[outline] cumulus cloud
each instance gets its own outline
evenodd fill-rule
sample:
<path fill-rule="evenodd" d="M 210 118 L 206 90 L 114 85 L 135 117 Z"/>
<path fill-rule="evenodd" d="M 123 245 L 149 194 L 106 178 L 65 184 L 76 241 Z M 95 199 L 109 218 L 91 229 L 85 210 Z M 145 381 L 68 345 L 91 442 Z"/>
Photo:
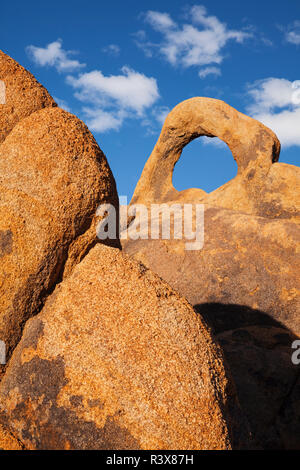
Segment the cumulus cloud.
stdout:
<path fill-rule="evenodd" d="M 42 66 L 52 66 L 56 68 L 60 72 L 69 72 L 77 70 L 85 67 L 85 64 L 79 62 L 78 60 L 69 57 L 77 53 L 74 51 L 67 51 L 62 48 L 62 41 L 63 40 L 59 39 L 49 44 L 44 48 L 31 45 L 27 46 L 26 50 L 28 54 L 37 65 Z"/>
<path fill-rule="evenodd" d="M 168 31 L 171 29 L 175 29 L 177 25 L 176 24 L 171 18 L 169 14 L 167 13 L 163 13 L 155 11 L 148 11 L 146 14 L 146 20 L 151 24 L 153 28 L 160 32 L 163 31 Z"/>
<path fill-rule="evenodd" d="M 126 66 L 121 68 L 122 75 L 115 75 L 105 76 L 101 71 L 97 70 L 87 73 L 81 74 L 77 79 L 71 76 L 67 77 L 67 82 L 80 91 L 76 95 L 83 100 L 88 100 L 102 104 L 113 101 L 123 108 L 128 108 L 142 115 L 145 108 L 149 107 L 158 99 L 159 95 L 157 83 L 155 79 L 151 77 L 150 78 L 141 73 L 135 71 Z"/>
<path fill-rule="evenodd" d="M 84 107 L 82 111 L 86 114 L 88 124 L 91 130 L 102 133 L 106 132 L 110 130 L 119 130 L 122 125 L 125 118 L 127 114 L 125 110 L 115 110 L 105 111 L 101 109 L 97 108 Z"/>
<path fill-rule="evenodd" d="M 286 79 L 272 78 L 267 78 L 256 82 L 248 87 L 248 95 L 252 101 L 247 108 L 247 112 L 253 117 L 262 122 L 276 133 L 283 146 L 291 146 L 293 145 L 300 146 L 300 82 L 292 82 Z"/>
<path fill-rule="evenodd" d="M 95 70 L 91 72 L 82 74 L 78 77 L 68 76 L 67 81 L 75 90 L 75 96 L 85 104 L 83 110 L 87 117 L 87 121 L 90 128 L 95 131 L 102 132 L 112 129 L 119 129 L 126 118 L 143 118 L 146 110 L 154 104 L 159 99 L 159 92 L 156 79 L 144 75 L 126 66 L 121 69 L 122 74 L 106 76 L 99 70 Z"/>
<path fill-rule="evenodd" d="M 207 77 L 208 75 L 221 76 L 221 72 L 220 68 L 213 66 L 208 67 L 204 68 L 199 71 L 199 77 L 203 79 Z"/>
<path fill-rule="evenodd" d="M 145 21 L 156 31 L 162 35 L 162 39 L 160 43 L 154 44 L 140 38 L 138 46 L 143 48 L 148 55 L 150 55 L 149 51 L 156 49 L 171 65 L 176 66 L 180 65 L 184 67 L 201 66 L 212 64 L 220 64 L 224 57 L 222 53 L 224 48 L 230 40 L 241 43 L 247 38 L 251 36 L 251 33 L 230 29 L 215 16 L 209 16 L 205 7 L 197 5 L 190 8 L 188 15 L 189 23 L 185 23 L 180 25 L 175 22 L 168 13 L 163 13 L 155 11 L 148 11 L 144 16 Z"/>
<path fill-rule="evenodd" d="M 109 45 L 102 48 L 102 51 L 111 55 L 118 56 L 120 53 L 120 47 L 118 45 L 114 44 L 109 44 Z"/>
<path fill-rule="evenodd" d="M 300 45 L 300 21 L 298 20 L 295 21 L 289 26 L 285 32 L 285 37 L 286 41 L 292 44 L 299 45 Z"/>

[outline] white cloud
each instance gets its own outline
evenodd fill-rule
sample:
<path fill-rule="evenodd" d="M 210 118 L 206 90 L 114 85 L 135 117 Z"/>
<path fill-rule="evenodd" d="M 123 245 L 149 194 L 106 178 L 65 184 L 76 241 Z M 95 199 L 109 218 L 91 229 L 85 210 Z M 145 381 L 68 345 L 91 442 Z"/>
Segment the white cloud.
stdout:
<path fill-rule="evenodd" d="M 277 135 L 283 146 L 291 146 L 293 145 L 300 146 L 300 83 L 290 81 L 285 79 L 273 78 L 268 78 L 256 82 L 248 87 L 248 94 L 251 98 L 251 102 L 247 108 L 247 112 L 253 117 L 257 119 L 273 130 Z"/>
<path fill-rule="evenodd" d="M 170 29 L 175 29 L 177 24 L 173 21 L 168 13 L 162 13 L 154 11 L 148 11 L 146 14 L 146 19 L 152 26 L 152 27 L 158 31 L 167 31 Z"/>
<path fill-rule="evenodd" d="M 103 47 L 102 50 L 104 52 L 112 55 L 117 56 L 120 54 L 120 47 L 118 45 L 114 44 L 110 44 L 110 45 Z"/>
<path fill-rule="evenodd" d="M 208 75 L 221 76 L 221 72 L 220 68 L 214 66 L 210 66 L 200 70 L 198 76 L 202 79 L 206 78 Z"/>
<path fill-rule="evenodd" d="M 67 75 L 66 82 L 73 87 L 75 91 L 74 96 L 84 104 L 82 110 L 86 117 L 89 127 L 96 132 L 105 132 L 112 129 L 117 130 L 121 127 L 126 119 L 140 119 L 141 123 L 146 121 L 145 113 L 160 97 L 156 79 L 135 71 L 125 65 L 121 70 L 122 74 L 106 76 L 100 70 L 96 70 L 76 76 Z M 70 58 L 74 51 L 67 51 L 62 48 L 62 40 L 58 40 L 49 44 L 44 48 L 31 45 L 26 48 L 27 52 L 36 63 L 41 66 L 54 66 L 58 72 L 75 72 L 86 65 Z M 121 48 L 115 44 L 111 44 L 101 49 L 105 52 L 118 55 Z M 62 100 L 56 99 L 59 106 L 70 112 L 68 105 Z M 143 37 L 142 30 L 137 37 Z"/>
<path fill-rule="evenodd" d="M 284 110 L 276 114 L 268 113 L 254 116 L 275 132 L 279 139 L 282 145 L 287 147 L 293 145 L 300 146 L 300 135 L 299 131 L 300 127 L 300 108 L 297 108 L 293 110 Z"/>
<path fill-rule="evenodd" d="M 283 108 L 291 104 L 292 104 L 292 96 L 295 91 L 292 86 L 292 82 L 286 79 L 270 78 L 265 79 L 257 81 L 253 84 L 248 86 L 248 92 L 253 100 L 253 104 L 248 107 L 248 108 L 252 113 L 263 112 L 271 110 L 275 108 Z"/>
<path fill-rule="evenodd" d="M 88 124 L 91 129 L 99 132 L 111 129 L 119 129 L 126 118 L 143 118 L 146 110 L 154 104 L 159 99 L 159 92 L 156 80 L 143 74 L 124 66 L 121 75 L 115 75 L 105 76 L 101 71 L 97 70 L 87 73 L 82 74 L 77 78 L 70 76 L 67 77 L 67 82 L 76 90 L 75 95 L 78 99 L 85 103 L 84 111 L 87 117 Z"/>
<path fill-rule="evenodd" d="M 102 72 L 97 70 L 87 73 L 81 74 L 77 79 L 71 76 L 67 77 L 67 82 L 71 84 L 74 88 L 79 90 L 77 96 L 85 101 L 87 100 L 101 104 L 113 101 L 119 106 L 123 108 L 128 108 L 139 114 L 143 113 L 144 109 L 152 105 L 158 99 L 159 95 L 157 83 L 155 79 L 135 71 L 126 66 L 122 68 L 122 75 L 115 75 L 105 76 Z"/>
<path fill-rule="evenodd" d="M 297 20 L 291 25 L 290 25 L 285 33 L 285 38 L 287 42 L 297 45 L 300 45 L 300 21 L 298 20 Z"/>
<path fill-rule="evenodd" d="M 26 48 L 26 50 L 29 55 L 35 63 L 41 66 L 52 66 L 56 68 L 60 72 L 69 72 L 77 70 L 85 66 L 85 64 L 79 62 L 78 60 L 72 59 L 69 56 L 73 55 L 77 52 L 73 51 L 67 51 L 62 48 L 62 41 L 63 40 L 59 39 L 51 43 L 50 43 L 44 48 L 31 45 Z"/>
<path fill-rule="evenodd" d="M 121 110 L 110 111 L 106 111 L 99 109 L 93 109 L 88 107 L 84 107 L 83 110 L 88 120 L 88 125 L 94 132 L 98 132 L 102 133 L 106 132 L 110 130 L 117 130 L 121 127 L 126 116 L 126 112 Z"/>
<path fill-rule="evenodd" d="M 223 59 L 222 51 L 226 44 L 231 40 L 241 43 L 247 38 L 251 36 L 251 33 L 228 29 L 227 25 L 214 16 L 209 16 L 204 6 L 193 6 L 189 11 L 190 22 L 185 24 L 179 25 L 175 23 L 168 13 L 162 13 L 155 11 L 148 11 L 145 15 L 145 20 L 151 27 L 162 35 L 162 40 L 159 44 L 155 44 L 145 41 L 140 38 L 139 44 L 149 55 L 149 50 L 157 48 L 162 56 L 171 64 L 174 66 L 180 65 L 184 67 L 197 66 L 201 66 L 211 64 L 220 64 Z"/>

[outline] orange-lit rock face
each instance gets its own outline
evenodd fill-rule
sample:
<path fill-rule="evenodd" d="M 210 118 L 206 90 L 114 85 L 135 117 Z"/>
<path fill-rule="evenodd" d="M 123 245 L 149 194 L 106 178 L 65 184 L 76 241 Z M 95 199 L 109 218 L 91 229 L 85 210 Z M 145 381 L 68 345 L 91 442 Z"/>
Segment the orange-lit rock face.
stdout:
<path fill-rule="evenodd" d="M 53 105 L 53 101 L 44 88 L 39 85 L 31 75 L 8 57 L 0 53 L 0 78 L 7 82 L 8 96 L 7 105 L 0 105 L 0 125 L 3 141 L 0 145 L 0 283 L 0 339 L 6 343 L 8 358 L 21 336 L 23 326 L 27 319 L 38 312 L 47 296 L 62 277 L 70 272 L 74 266 L 96 242 L 95 215 L 97 206 L 102 203 L 113 203 L 116 207 L 118 198 L 114 179 L 104 155 L 86 126 L 76 117 Z"/>
<path fill-rule="evenodd" d="M 271 219 L 252 216 L 229 210 L 217 208 L 205 205 L 204 220 L 204 247 L 198 251 L 186 251 L 185 240 L 123 240 L 123 247 L 126 252 L 157 273 L 182 295 L 186 297 L 192 305 L 197 306 L 206 303 L 216 303 L 243 305 L 262 311 L 300 336 L 299 300 L 300 284 L 299 270 L 300 260 L 299 248 L 300 226 L 288 220 Z"/>
<path fill-rule="evenodd" d="M 272 131 L 259 122 L 239 112 L 222 101 L 214 99 L 197 97 L 185 101 L 176 106 L 167 117 L 160 136 L 137 184 L 131 203 L 153 203 L 182 201 L 183 202 L 204 202 L 213 206 L 236 210 L 244 213 L 266 217 L 286 218 L 299 217 L 300 213 L 300 172 L 299 168 L 284 164 L 277 163 L 280 151 L 280 143 Z M 172 175 L 174 166 L 180 157 L 183 148 L 194 139 L 201 136 L 217 137 L 224 141 L 229 147 L 238 166 L 238 175 L 232 180 L 208 195 L 202 190 L 192 189 L 179 192 L 172 186 Z"/>
<path fill-rule="evenodd" d="M 299 254 L 300 229 L 299 225 L 300 203 L 300 169 L 291 165 L 277 163 L 280 145 L 274 133 L 260 123 L 238 112 L 221 101 L 204 98 L 193 98 L 177 105 L 167 118 L 158 141 L 144 169 L 130 204 L 149 204 L 204 203 L 204 247 L 198 251 L 186 251 L 185 240 L 123 240 L 123 250 L 157 273 L 190 302 L 206 319 L 220 340 L 236 381 L 240 400 L 251 424 L 252 430 L 260 445 L 264 447 L 289 447 L 300 448 L 300 440 L 291 435 L 300 436 L 299 419 L 300 411 L 295 404 L 295 398 L 289 402 L 285 400 L 286 392 L 295 397 L 294 383 L 297 372 L 290 359 L 292 338 L 300 334 L 299 297 L 300 291 Z M 238 174 L 233 180 L 209 194 L 196 189 L 177 192 L 172 184 L 172 172 L 184 146 L 193 139 L 202 135 L 217 136 L 228 144 L 238 165 Z M 277 381 L 273 388 L 270 384 L 274 382 L 275 372 L 271 365 L 272 361 L 286 365 L 278 371 Z M 273 340 L 262 341 L 262 332 Z M 247 329 L 258 327 L 255 334 Z M 294 414 L 287 424 L 292 409 Z M 266 343 L 273 344 L 269 351 Z M 255 408 L 255 402 L 262 405 Z M 251 360 L 256 362 L 250 367 Z"/>
<path fill-rule="evenodd" d="M 201 318 L 193 310 L 190 305 L 157 276 L 116 249 L 99 245 L 94 247 L 68 278 L 63 281 L 49 298 L 40 314 L 27 322 L 22 339 L 14 353 L 0 387 L 1 418 L 10 423 L 11 429 L 29 449 L 224 449 L 247 445 L 247 427 L 236 401 L 235 392 L 225 370 L 222 356 Z"/>
<path fill-rule="evenodd" d="M 31 73 L 26 70 L 11 58 L 0 50 L 0 79 L 5 85 L 5 103 L 0 105 L 0 144 L 6 137 L 17 123 L 34 112 L 46 108 L 57 106 L 53 99 L 42 85 L 38 83 Z"/>
<path fill-rule="evenodd" d="M 299 245 L 300 169 L 291 165 L 276 163 L 279 156 L 280 144 L 273 132 L 257 121 L 242 114 L 221 101 L 205 98 L 193 98 L 177 105 L 167 117 L 158 141 L 144 169 L 130 204 L 168 203 L 201 203 L 205 205 L 204 226 L 204 248 L 199 251 L 186 251 L 184 240 L 124 240 L 123 248 L 165 279 L 194 305 L 206 302 L 219 302 L 243 305 L 266 312 L 296 333 L 300 333 L 300 321 L 298 316 L 300 283 L 299 274 Z M 205 194 L 200 190 L 194 189 L 178 192 L 172 187 L 172 172 L 184 146 L 193 139 L 202 135 L 217 136 L 228 144 L 238 165 L 238 174 L 234 179 L 210 194 Z"/>

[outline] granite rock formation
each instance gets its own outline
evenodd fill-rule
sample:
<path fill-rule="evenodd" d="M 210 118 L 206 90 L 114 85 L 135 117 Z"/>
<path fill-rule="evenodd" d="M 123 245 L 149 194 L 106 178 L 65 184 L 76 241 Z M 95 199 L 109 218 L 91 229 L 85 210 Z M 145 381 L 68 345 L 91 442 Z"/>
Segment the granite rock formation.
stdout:
<path fill-rule="evenodd" d="M 4 82 L 5 87 L 4 92 L 5 103 L 0 105 L 0 143 L 4 141 L 7 136 L 18 122 L 35 112 L 44 108 L 55 107 L 57 105 L 46 89 L 40 84 L 37 81 L 31 73 L 25 69 L 10 57 L 0 50 L 0 81 Z"/>
<path fill-rule="evenodd" d="M 299 369 L 291 363 L 291 342 L 300 335 L 299 306 L 299 257 L 300 173 L 298 168 L 279 163 L 280 142 L 271 130 L 220 101 L 206 98 L 195 98 L 179 104 L 168 116 L 159 139 L 138 183 L 131 205 L 157 203 L 171 204 L 204 203 L 205 239 L 203 250 L 185 251 L 186 240 L 123 240 L 124 255 L 120 250 L 119 239 L 106 240 L 107 247 L 97 241 L 96 226 L 102 216 L 95 211 L 100 204 L 112 204 L 118 210 L 118 197 L 115 182 L 106 159 L 87 127 L 76 117 L 59 108 L 49 94 L 28 71 L 0 51 L 0 78 L 5 84 L 5 103 L 0 106 L 0 338 L 7 346 L 8 367 L 0 366 L 0 449 L 195 449 L 300 448 Z M 218 137 L 228 144 L 238 165 L 238 174 L 233 180 L 210 194 L 195 188 L 179 192 L 172 186 L 172 172 L 184 146 L 201 135 Z M 250 437 L 249 424 L 255 441 Z"/>
<path fill-rule="evenodd" d="M 214 206 L 230 209 L 252 215 L 276 218 L 300 218 L 300 168 L 278 162 L 280 151 L 280 143 L 275 134 L 260 122 L 239 112 L 224 102 L 216 99 L 196 97 L 185 101 L 179 104 L 170 112 L 165 121 L 159 138 L 145 166 L 134 193 L 131 204 L 169 203 L 173 201 L 192 202 L 198 201 Z M 203 190 L 194 188 L 179 192 L 173 187 L 172 178 L 174 167 L 181 155 L 183 148 L 194 139 L 201 136 L 218 137 L 228 145 L 238 166 L 238 172 L 235 178 L 210 194 L 206 194 Z"/>
<path fill-rule="evenodd" d="M 279 448 L 288 446 L 287 433 L 291 436 L 291 428 L 299 430 L 299 411 L 290 417 L 289 426 L 283 410 L 290 406 L 289 398 L 299 371 L 291 362 L 291 339 L 300 335 L 299 300 L 300 276 L 299 272 L 300 258 L 299 246 L 300 236 L 299 218 L 300 210 L 300 169 L 291 165 L 278 163 L 280 144 L 273 132 L 257 121 L 240 113 L 221 101 L 205 98 L 193 98 L 177 105 L 167 117 L 158 141 L 141 175 L 129 207 L 133 209 L 134 205 L 145 204 L 149 210 L 152 203 L 168 205 L 191 203 L 204 204 L 204 247 L 197 251 L 186 251 L 186 240 L 164 239 L 124 239 L 122 243 L 125 251 L 157 273 L 190 302 L 201 314 L 205 308 L 205 319 L 214 331 L 219 331 L 219 338 L 235 378 L 241 402 L 250 422 L 258 443 L 267 448 L 274 447 Z M 237 176 L 231 181 L 209 194 L 195 188 L 179 192 L 172 186 L 172 173 L 185 145 L 195 138 L 204 135 L 210 137 L 216 136 L 227 143 L 238 166 Z M 276 383 L 274 370 L 262 369 L 254 362 L 258 350 L 267 363 L 278 357 L 278 364 L 285 364 L 285 368 L 279 368 Z M 269 391 L 271 380 L 276 390 L 274 400 L 269 400 Z M 300 449 L 300 438 L 293 437 L 290 445 Z M 277 335 L 288 340 L 283 344 L 274 342 Z M 245 381 L 254 394 L 245 394 Z M 246 308 L 248 321 L 240 325 Z M 259 403 L 267 405 L 263 413 L 259 413 Z M 247 359 L 243 349 L 248 351 L 253 360 Z M 277 352 L 271 350 L 266 344 L 276 346 Z M 239 339 L 238 345 L 235 340 L 235 334 Z M 242 327 L 250 330 L 240 332 Z M 268 340 L 261 339 L 268 336 Z"/>
<path fill-rule="evenodd" d="M 220 348 L 215 344 L 206 326 L 190 305 L 157 276 L 116 249 L 97 244 L 75 268 L 72 274 L 60 284 L 48 299 L 41 313 L 27 322 L 22 339 L 15 350 L 0 386 L 0 415 L 3 422 L 9 424 L 14 434 L 30 449 L 229 449 L 249 446 L 247 427 L 236 398 L 236 394 L 225 368 Z"/>
<path fill-rule="evenodd" d="M 7 86 L 7 105 L 0 105 L 0 124 L 3 141 L 0 145 L 0 298 L 1 305 L 0 320 L 0 339 L 6 343 L 8 359 L 19 340 L 26 320 L 39 312 L 45 299 L 61 279 L 72 271 L 73 267 L 97 241 L 95 226 L 97 222 L 96 209 L 99 204 L 108 202 L 118 207 L 118 198 L 115 182 L 106 159 L 87 127 L 76 117 L 55 106 L 53 101 L 44 88 L 25 70 L 2 52 L 0 58 L 1 76 Z"/>

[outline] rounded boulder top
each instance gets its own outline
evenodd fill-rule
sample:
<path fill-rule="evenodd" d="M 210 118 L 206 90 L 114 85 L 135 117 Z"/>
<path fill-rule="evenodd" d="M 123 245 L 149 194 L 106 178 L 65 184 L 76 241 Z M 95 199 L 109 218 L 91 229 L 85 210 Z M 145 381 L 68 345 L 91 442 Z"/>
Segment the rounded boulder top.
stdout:
<path fill-rule="evenodd" d="M 46 89 L 37 81 L 33 75 L 5 53 L 0 50 L 0 76 L 1 92 L 0 115 L 0 143 L 4 141 L 7 136 L 18 122 L 36 111 L 48 107 L 55 107 L 57 105 Z"/>

